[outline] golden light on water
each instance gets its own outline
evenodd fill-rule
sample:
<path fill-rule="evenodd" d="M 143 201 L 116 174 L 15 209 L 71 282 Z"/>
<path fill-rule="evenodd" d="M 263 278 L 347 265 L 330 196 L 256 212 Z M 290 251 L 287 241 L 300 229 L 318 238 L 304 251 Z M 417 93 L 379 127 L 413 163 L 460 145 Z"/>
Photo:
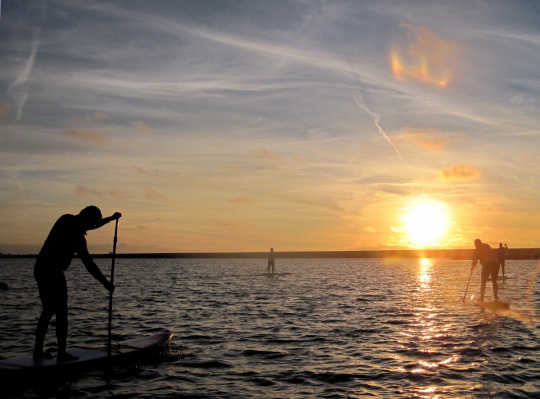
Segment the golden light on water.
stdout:
<path fill-rule="evenodd" d="M 448 211 L 445 204 L 425 197 L 421 197 L 412 201 L 410 205 L 405 209 L 402 221 L 409 240 L 411 245 L 423 247 L 428 246 L 437 246 L 442 244 L 441 240 L 443 239 L 449 225 L 449 218 Z"/>
<path fill-rule="evenodd" d="M 429 288 L 429 284 L 431 280 L 430 270 L 432 265 L 432 261 L 430 259 L 426 258 L 421 258 L 420 263 L 419 274 L 418 279 L 421 284 L 423 289 Z"/>

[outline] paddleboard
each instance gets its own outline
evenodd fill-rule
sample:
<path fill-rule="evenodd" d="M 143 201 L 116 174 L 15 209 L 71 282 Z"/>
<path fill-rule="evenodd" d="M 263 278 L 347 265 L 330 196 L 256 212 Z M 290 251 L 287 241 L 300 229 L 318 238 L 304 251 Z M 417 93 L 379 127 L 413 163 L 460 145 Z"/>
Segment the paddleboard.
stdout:
<path fill-rule="evenodd" d="M 69 353 L 80 358 L 76 360 L 58 362 L 56 358 L 35 360 L 31 357 L 22 357 L 0 360 L 0 376 L 2 376 L 2 380 L 14 382 L 22 377 L 27 378 L 34 376 L 42 377 L 52 375 L 62 375 L 85 369 L 103 367 L 109 364 L 109 360 L 107 348 L 75 347 L 68 350 Z M 111 348 L 111 357 L 110 359 L 113 363 L 150 353 L 165 346 L 172 340 L 173 334 L 166 332 L 157 334 L 118 342 L 113 344 Z"/>
<path fill-rule="evenodd" d="M 283 273 L 269 273 L 257 274 L 254 276 L 269 276 L 267 277 L 277 276 L 290 275 L 293 273 L 285 272 Z"/>
<path fill-rule="evenodd" d="M 506 280 L 512 278 L 509 276 L 498 276 L 497 279 L 497 281 Z M 492 281 L 491 277 L 490 279 L 489 277 L 487 281 Z"/>

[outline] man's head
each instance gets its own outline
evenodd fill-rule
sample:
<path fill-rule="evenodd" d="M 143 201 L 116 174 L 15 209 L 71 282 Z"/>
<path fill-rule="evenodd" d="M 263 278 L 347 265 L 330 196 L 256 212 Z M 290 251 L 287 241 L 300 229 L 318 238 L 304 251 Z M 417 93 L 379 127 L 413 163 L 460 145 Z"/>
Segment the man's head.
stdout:
<path fill-rule="evenodd" d="M 79 216 L 82 219 L 83 227 L 87 230 L 95 226 L 102 218 L 101 210 L 97 207 L 92 205 L 87 207 L 80 211 Z"/>
<path fill-rule="evenodd" d="M 480 239 L 478 239 L 478 238 L 474 240 L 474 244 L 476 248 L 479 248 L 480 247 L 482 243 Z"/>

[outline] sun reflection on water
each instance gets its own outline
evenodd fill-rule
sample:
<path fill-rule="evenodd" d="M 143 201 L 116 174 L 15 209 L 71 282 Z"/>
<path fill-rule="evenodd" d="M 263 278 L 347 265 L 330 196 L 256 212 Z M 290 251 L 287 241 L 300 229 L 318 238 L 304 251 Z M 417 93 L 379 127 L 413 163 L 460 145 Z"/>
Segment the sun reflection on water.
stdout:
<path fill-rule="evenodd" d="M 429 290 L 430 288 L 431 276 L 432 260 L 427 258 L 421 258 L 419 264 L 419 268 L 418 279 L 421 284 L 422 285 L 420 285 L 423 290 Z"/>

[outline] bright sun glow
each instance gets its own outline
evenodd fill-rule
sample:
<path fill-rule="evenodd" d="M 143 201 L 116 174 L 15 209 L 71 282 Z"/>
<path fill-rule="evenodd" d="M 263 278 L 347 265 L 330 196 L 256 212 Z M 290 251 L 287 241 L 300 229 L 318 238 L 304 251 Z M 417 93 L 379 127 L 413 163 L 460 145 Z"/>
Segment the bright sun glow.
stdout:
<path fill-rule="evenodd" d="M 411 243 L 418 246 L 439 245 L 448 227 L 448 217 L 446 208 L 444 204 L 436 201 L 425 198 L 422 198 L 417 200 L 407 209 L 403 219 L 406 232 Z"/>

